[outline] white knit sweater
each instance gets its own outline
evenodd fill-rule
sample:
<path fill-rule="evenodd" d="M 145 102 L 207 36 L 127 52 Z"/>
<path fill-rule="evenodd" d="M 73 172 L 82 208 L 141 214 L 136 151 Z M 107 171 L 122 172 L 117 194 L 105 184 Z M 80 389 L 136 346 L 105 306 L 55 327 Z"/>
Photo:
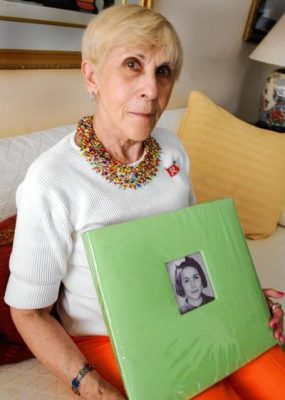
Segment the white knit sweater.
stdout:
<path fill-rule="evenodd" d="M 95 228 L 183 208 L 194 202 L 194 197 L 189 180 L 189 161 L 185 151 L 175 135 L 165 129 L 157 128 L 152 132 L 162 149 L 159 171 L 151 182 L 136 190 L 130 189 L 125 190 L 109 182 L 93 171 L 90 165 L 80 154 L 79 148 L 74 141 L 75 133 L 70 134 L 42 155 L 31 165 L 23 182 L 17 192 L 17 200 L 18 216 L 13 250 L 10 263 L 11 272 L 4 300 L 13 307 L 23 309 L 36 309 L 48 306 L 58 301 L 58 310 L 65 328 L 72 335 L 106 335 L 107 331 L 105 326 L 86 257 L 81 236 L 82 232 Z M 181 170 L 172 178 L 166 170 L 175 162 Z"/>

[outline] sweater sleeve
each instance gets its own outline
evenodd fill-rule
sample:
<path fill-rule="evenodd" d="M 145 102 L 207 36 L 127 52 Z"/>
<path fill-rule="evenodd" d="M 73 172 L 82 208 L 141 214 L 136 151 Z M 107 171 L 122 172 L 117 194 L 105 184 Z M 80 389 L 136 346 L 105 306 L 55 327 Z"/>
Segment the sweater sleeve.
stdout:
<path fill-rule="evenodd" d="M 14 243 L 10 261 L 10 275 L 5 295 L 5 302 L 11 306 L 21 309 L 34 309 L 46 307 L 52 304 L 57 300 L 60 284 L 67 271 L 67 261 L 72 249 L 72 230 L 68 218 L 68 214 L 65 208 L 61 197 L 53 190 L 48 187 L 43 187 L 34 176 L 28 175 L 18 189 L 16 199 L 18 211 Z"/>

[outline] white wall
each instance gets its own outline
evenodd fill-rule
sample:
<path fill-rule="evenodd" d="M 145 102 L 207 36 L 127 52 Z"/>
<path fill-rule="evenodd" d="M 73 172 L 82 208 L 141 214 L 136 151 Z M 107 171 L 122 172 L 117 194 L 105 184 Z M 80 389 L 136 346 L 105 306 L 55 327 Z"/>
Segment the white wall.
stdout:
<path fill-rule="evenodd" d="M 257 119 L 259 97 L 269 66 L 249 60 L 248 56 L 253 49 L 255 45 L 242 42 L 242 36 L 251 2 L 251 0 L 176 0 L 155 0 L 154 9 L 167 16 L 176 28 L 181 38 L 185 54 L 185 61 L 181 77 L 173 93 L 169 106 L 170 108 L 186 106 L 189 92 L 193 89 L 201 90 L 219 104 L 238 116 L 251 122 Z M 86 94 L 79 70 L 32 70 L 28 71 L 0 71 L 0 115 L 1 127 L 0 136 L 22 133 L 75 122 L 81 115 L 92 112 L 92 107 Z M 58 27 L 48 27 L 58 31 L 58 36 L 51 35 L 47 41 L 48 48 L 58 47 L 58 42 L 63 43 L 67 35 L 60 35 Z M 5 22 L 5 28 L 2 23 L 2 29 L 11 29 Z M 16 48 L 18 43 L 13 43 Z M 36 28 L 41 29 L 40 25 Z"/>
<path fill-rule="evenodd" d="M 24 23 L 9 21 L 0 21 L 0 48 L 7 49 L 43 50 L 70 51 L 79 51 L 81 44 L 81 37 L 84 29 L 38 24 Z"/>
<path fill-rule="evenodd" d="M 32 132 L 43 129 L 75 123 L 84 115 L 93 114 L 93 103 L 91 103 L 86 92 L 80 70 L 70 69 L 66 70 L 27 70 L 23 71 L 19 70 L 15 71 L 11 70 L 0 71 L 0 137 Z"/>

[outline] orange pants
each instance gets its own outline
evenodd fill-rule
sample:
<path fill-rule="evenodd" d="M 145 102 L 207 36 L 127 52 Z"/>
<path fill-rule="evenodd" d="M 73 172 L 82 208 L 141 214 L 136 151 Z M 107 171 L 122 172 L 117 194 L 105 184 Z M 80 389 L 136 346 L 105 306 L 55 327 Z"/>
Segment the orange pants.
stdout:
<path fill-rule="evenodd" d="M 222 381 L 216 384 L 195 397 L 196 400 L 285 400 L 285 354 L 278 345 L 271 349 L 259 357 L 238 370 Z M 83 337 L 71 337 L 86 357 L 89 363 L 95 366 L 98 373 L 107 381 L 117 388 L 124 394 L 124 389 L 119 370 L 108 336 L 87 336 Z"/>

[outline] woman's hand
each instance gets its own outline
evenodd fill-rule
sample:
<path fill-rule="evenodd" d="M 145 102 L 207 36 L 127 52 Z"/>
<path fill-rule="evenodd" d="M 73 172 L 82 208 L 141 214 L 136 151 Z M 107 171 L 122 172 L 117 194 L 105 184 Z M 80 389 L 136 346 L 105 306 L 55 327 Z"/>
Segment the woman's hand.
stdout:
<path fill-rule="evenodd" d="M 280 299 L 284 297 L 284 293 L 273 289 L 263 289 L 263 292 L 265 296 L 267 303 L 271 313 L 272 317 L 269 322 L 269 325 L 273 330 L 275 338 L 281 343 L 285 343 L 285 338 L 283 334 L 283 321 L 284 313 L 281 306 L 278 302 L 274 302 L 269 298 Z"/>
<path fill-rule="evenodd" d="M 102 378 L 98 376 L 97 377 L 98 381 L 97 379 L 98 385 L 96 390 L 97 394 L 95 398 L 91 393 L 91 392 L 85 397 L 83 398 L 89 399 L 94 398 L 102 400 L 126 400 L 126 397 L 125 397 L 114 387 L 107 382 Z"/>

